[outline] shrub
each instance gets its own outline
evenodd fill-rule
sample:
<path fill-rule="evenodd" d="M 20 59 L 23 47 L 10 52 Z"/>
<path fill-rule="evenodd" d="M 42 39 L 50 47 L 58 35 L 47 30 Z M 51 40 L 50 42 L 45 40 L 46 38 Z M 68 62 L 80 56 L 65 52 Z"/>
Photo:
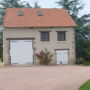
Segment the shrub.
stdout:
<path fill-rule="evenodd" d="M 90 56 L 86 56 L 85 59 L 88 61 L 90 61 Z"/>
<path fill-rule="evenodd" d="M 83 64 L 85 62 L 85 58 L 83 57 L 79 57 L 81 58 L 77 58 L 76 63 L 77 64 Z"/>
<path fill-rule="evenodd" d="M 88 66 L 90 66 L 90 61 L 85 61 L 83 64 L 83 65 Z"/>
<path fill-rule="evenodd" d="M 53 54 L 52 54 L 46 50 L 44 51 L 46 52 L 42 51 L 38 54 L 36 54 L 37 58 L 40 60 L 40 64 L 45 65 L 51 64 L 50 63 L 52 59 Z"/>

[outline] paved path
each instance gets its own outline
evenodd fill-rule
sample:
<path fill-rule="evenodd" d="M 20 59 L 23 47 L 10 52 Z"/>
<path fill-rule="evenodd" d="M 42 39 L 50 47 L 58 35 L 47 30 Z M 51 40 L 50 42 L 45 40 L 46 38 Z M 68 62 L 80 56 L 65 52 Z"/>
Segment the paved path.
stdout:
<path fill-rule="evenodd" d="M 12 67 L 4 68 L 0 68 L 0 90 L 78 90 L 78 87 L 89 79 L 90 79 L 90 67 L 78 66 L 51 66 L 49 67 Z"/>

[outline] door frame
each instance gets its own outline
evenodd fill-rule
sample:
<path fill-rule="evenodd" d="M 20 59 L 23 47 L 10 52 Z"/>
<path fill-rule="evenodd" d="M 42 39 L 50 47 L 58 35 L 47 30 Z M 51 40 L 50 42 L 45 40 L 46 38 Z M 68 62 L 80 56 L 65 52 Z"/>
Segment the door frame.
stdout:
<path fill-rule="evenodd" d="M 68 65 L 69 63 L 69 48 L 65 49 L 55 49 L 55 51 L 56 63 L 57 65 L 57 55 L 56 51 L 61 50 L 68 50 Z M 59 64 L 58 63 L 58 65 L 59 65 Z"/>
<path fill-rule="evenodd" d="M 32 40 L 32 44 L 33 54 L 33 65 L 34 63 L 34 49 L 33 40 L 34 42 L 35 38 L 30 37 L 32 38 L 9 38 L 5 39 L 8 40 L 8 53 L 9 57 L 8 55 L 8 60 L 11 66 L 11 61 L 10 50 L 11 46 L 10 48 L 10 40 Z"/>

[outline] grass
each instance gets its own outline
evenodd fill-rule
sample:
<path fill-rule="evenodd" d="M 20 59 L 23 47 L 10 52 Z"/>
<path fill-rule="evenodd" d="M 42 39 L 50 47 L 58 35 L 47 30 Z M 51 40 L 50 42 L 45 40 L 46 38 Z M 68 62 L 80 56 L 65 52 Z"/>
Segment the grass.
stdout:
<path fill-rule="evenodd" d="M 90 66 L 90 61 L 85 61 L 83 64 L 83 65 L 88 66 Z"/>
<path fill-rule="evenodd" d="M 86 83 L 81 86 L 78 90 L 90 90 L 90 81 L 89 79 Z"/>

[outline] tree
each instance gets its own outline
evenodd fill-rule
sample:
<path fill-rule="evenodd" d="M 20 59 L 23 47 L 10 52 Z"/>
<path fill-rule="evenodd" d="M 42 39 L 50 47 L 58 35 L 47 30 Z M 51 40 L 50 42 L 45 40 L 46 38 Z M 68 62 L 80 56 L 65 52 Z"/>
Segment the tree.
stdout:
<path fill-rule="evenodd" d="M 2 54 L 3 48 L 2 49 L 3 43 L 2 42 L 3 38 L 3 34 L 1 33 L 3 33 L 1 29 L 0 32 L 0 58 L 2 58 Z"/>
<path fill-rule="evenodd" d="M 76 48 L 77 54 L 76 52 L 77 56 L 81 57 L 79 56 L 83 56 L 84 55 L 79 53 L 81 52 L 85 52 L 86 53 L 84 49 L 82 48 L 84 47 L 82 43 L 86 41 L 87 40 L 86 35 L 88 32 L 89 34 L 89 30 L 86 25 L 90 20 L 89 21 L 90 15 L 90 14 L 85 14 L 80 17 L 79 15 L 80 11 L 84 8 L 84 4 L 82 4 L 81 0 L 58 0 L 60 1 L 56 2 L 59 6 L 66 9 L 73 19 L 74 19 L 78 26 L 77 25 L 76 32 Z"/>
<path fill-rule="evenodd" d="M 72 17 L 76 19 L 75 16 L 77 17 L 78 13 L 79 15 L 80 10 L 82 10 L 84 6 L 85 5 L 81 3 L 80 0 L 60 0 L 57 2 L 55 2 L 59 5 L 57 6 L 61 6 L 63 8 L 67 9 L 68 12 Z M 74 16 L 75 17 L 73 17 L 73 16 Z"/>
<path fill-rule="evenodd" d="M 35 2 L 34 4 L 34 8 L 40 8 L 40 7 L 38 3 L 39 2 Z"/>

